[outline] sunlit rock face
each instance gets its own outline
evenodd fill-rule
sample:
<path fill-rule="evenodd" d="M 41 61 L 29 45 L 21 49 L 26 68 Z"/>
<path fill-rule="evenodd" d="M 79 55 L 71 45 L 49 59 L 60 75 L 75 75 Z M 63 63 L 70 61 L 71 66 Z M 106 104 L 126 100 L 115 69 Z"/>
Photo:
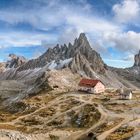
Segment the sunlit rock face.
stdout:
<path fill-rule="evenodd" d="M 74 43 L 73 44 L 69 43 L 67 46 L 66 44 L 62 45 L 57 44 L 55 47 L 51 48 L 50 48 L 42 55 L 36 59 L 29 60 L 29 61 L 21 66 L 18 70 L 20 71 L 30 69 L 39 68 L 48 65 L 49 68 L 56 68 L 56 69 L 60 68 L 67 67 L 71 68 L 72 71 L 76 72 L 84 69 L 84 65 L 81 64 L 87 61 L 89 64 L 91 69 L 96 72 L 103 73 L 105 72 L 105 65 L 101 57 L 100 58 L 100 54 L 95 51 L 94 48 L 91 47 L 85 34 L 83 33 L 81 33 L 79 37 L 75 39 Z M 89 68 L 86 69 L 90 72 Z M 87 74 L 89 73 L 86 70 Z M 76 60 L 78 61 L 75 61 Z"/>
<path fill-rule="evenodd" d="M 0 73 L 4 72 L 6 70 L 5 65 L 7 64 L 3 63 L 0 63 Z"/>
<path fill-rule="evenodd" d="M 6 68 L 16 68 L 20 66 L 26 62 L 27 62 L 27 59 L 22 56 L 18 56 L 14 54 L 9 54 L 9 56 L 10 60 L 6 62 Z"/>
<path fill-rule="evenodd" d="M 139 49 L 139 53 L 135 55 L 134 61 L 135 59 L 134 66 L 140 66 L 140 51 Z"/>
<path fill-rule="evenodd" d="M 110 67 L 105 64 L 102 59 L 99 53 L 94 50 L 94 46 L 95 45 L 91 46 L 85 34 L 81 33 L 79 37 L 75 39 L 73 44 L 69 43 L 68 45 L 64 44 L 65 45 L 57 45 L 54 47 L 47 49 L 46 52 L 39 57 L 35 59 L 28 60 L 21 56 L 17 56 L 13 54 L 8 55 L 11 59 L 7 62 L 0 64 L 0 95 L 3 100 L 3 104 L 7 106 L 7 105 L 11 106 L 11 103 L 19 101 L 29 96 L 38 94 L 38 92 L 45 88 L 47 89 L 51 86 L 48 80 L 53 77 L 47 74 L 53 70 L 57 71 L 55 72 L 60 71 L 60 73 L 65 75 L 63 72 L 64 68 L 67 72 L 66 75 L 69 77 L 65 78 L 71 79 L 70 73 L 77 75 L 81 77 L 87 77 L 95 79 L 100 79 L 104 83 L 106 87 L 113 87 L 118 88 L 123 87 L 134 88 L 132 89 L 140 88 L 140 58 L 140 51 L 135 57 L 135 63 L 133 67 L 124 69 L 119 69 Z M 61 78 L 57 76 L 53 79 L 57 79 L 61 81 L 64 77 Z M 63 83 L 60 87 L 64 87 Z M 63 80 L 67 83 L 67 80 Z"/>

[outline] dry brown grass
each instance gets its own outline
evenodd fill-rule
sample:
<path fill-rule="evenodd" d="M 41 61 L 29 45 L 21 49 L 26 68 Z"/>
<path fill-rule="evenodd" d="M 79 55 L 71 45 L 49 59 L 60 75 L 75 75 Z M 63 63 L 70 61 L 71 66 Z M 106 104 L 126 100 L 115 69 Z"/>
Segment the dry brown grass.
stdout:
<path fill-rule="evenodd" d="M 24 124 L 26 126 L 32 126 L 37 125 L 41 125 L 42 123 L 38 118 L 34 116 L 29 116 L 31 117 L 28 117 L 21 119 L 21 124 Z"/>
<path fill-rule="evenodd" d="M 49 134 L 50 139 L 53 140 L 59 140 L 59 137 L 51 134 Z"/>
<path fill-rule="evenodd" d="M 114 103 L 110 103 L 108 104 L 104 104 L 105 107 L 109 110 L 113 111 L 117 113 L 123 113 L 125 109 L 126 108 L 127 108 L 126 104 L 120 104 Z"/>
<path fill-rule="evenodd" d="M 76 106 L 81 105 L 81 102 L 76 100 L 72 98 L 68 99 L 60 105 L 61 112 L 64 112 Z"/>
<path fill-rule="evenodd" d="M 126 126 L 128 127 L 121 127 L 109 136 L 105 139 L 108 140 L 127 140 L 131 137 L 132 137 L 134 132 L 134 128 L 130 126 Z"/>
<path fill-rule="evenodd" d="M 25 126 L 17 126 L 8 124 L 4 124 L 2 125 L 1 123 L 0 128 L 0 129 L 11 130 L 23 132 L 27 132 L 27 127 Z"/>
<path fill-rule="evenodd" d="M 45 108 L 35 113 L 34 115 L 39 115 L 39 116 L 44 118 L 52 116 L 56 113 L 56 109 L 52 108 L 54 107 L 48 107 L 50 108 Z"/>
<path fill-rule="evenodd" d="M 109 130 L 114 127 L 118 124 L 124 119 L 122 118 L 116 118 L 116 119 L 111 121 L 111 120 L 108 122 L 106 122 L 101 125 L 96 129 L 96 133 L 98 133 L 99 134 Z M 109 122 L 110 122 L 110 123 L 109 124 Z"/>
<path fill-rule="evenodd" d="M 98 111 L 93 105 L 88 104 L 84 106 L 84 108 L 83 106 L 81 110 L 79 110 L 79 112 L 74 114 L 72 117 L 71 122 L 73 127 L 83 128 L 87 128 L 90 127 L 96 123 L 97 123 L 101 116 L 101 115 Z"/>
<path fill-rule="evenodd" d="M 4 123 L 5 122 L 9 122 L 17 118 L 18 116 L 19 115 L 12 114 L 9 112 L 2 110 L 0 110 L 0 122 Z"/>

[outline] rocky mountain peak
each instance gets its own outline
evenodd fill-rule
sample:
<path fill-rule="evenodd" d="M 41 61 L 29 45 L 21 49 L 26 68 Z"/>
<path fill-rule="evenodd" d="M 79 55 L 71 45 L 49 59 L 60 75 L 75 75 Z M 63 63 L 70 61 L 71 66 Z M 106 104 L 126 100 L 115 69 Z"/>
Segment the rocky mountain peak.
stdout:
<path fill-rule="evenodd" d="M 73 45 L 74 51 L 73 56 L 73 60 L 70 65 L 71 69 L 74 69 L 74 71 L 83 71 L 85 72 L 86 70 L 86 75 L 91 76 L 91 71 L 94 71 L 98 73 L 104 73 L 105 71 L 105 65 L 102 59 L 98 53 L 91 47 L 85 34 L 86 33 L 82 33 L 80 34 L 78 39 L 75 39 L 75 41 Z"/>
<path fill-rule="evenodd" d="M 86 33 L 80 33 L 79 38 L 79 39 L 83 40 L 87 40 L 87 38 L 85 34 Z"/>
<path fill-rule="evenodd" d="M 26 58 L 22 56 L 18 56 L 14 54 L 9 54 L 9 56 L 10 60 L 6 62 L 6 68 L 16 68 L 20 66 L 26 62 L 27 62 Z"/>
<path fill-rule="evenodd" d="M 105 66 L 103 61 L 99 54 L 91 47 L 85 34 L 83 33 L 81 33 L 78 38 L 75 39 L 74 44 L 69 43 L 68 45 L 64 44 L 65 45 L 58 45 L 58 44 L 54 47 L 53 48 L 49 48 L 45 53 L 38 58 L 37 59 L 28 61 L 26 64 L 22 65 L 18 70 L 32 69 L 42 67 L 47 66 L 52 69 L 53 68 L 59 67 L 64 68 L 62 66 L 66 67 L 66 62 L 67 63 L 72 63 L 69 65 L 67 64 L 71 69 L 73 69 L 74 72 L 82 70 L 82 71 L 86 69 L 86 75 L 88 72 L 88 68 L 91 73 L 91 69 L 92 70 L 99 73 L 104 73 L 105 71 Z M 87 63 L 89 64 L 86 64 Z"/>
<path fill-rule="evenodd" d="M 120 69 L 112 68 L 106 65 L 103 61 L 99 53 L 94 50 L 94 46 L 91 47 L 85 34 L 81 33 L 78 38 L 77 38 L 73 44 L 69 43 L 67 46 L 66 44 L 62 45 L 57 44 L 57 45 L 46 50 L 46 52 L 39 57 L 35 59 L 32 59 L 26 62 L 25 62 L 23 57 L 20 57 L 13 54 L 10 54 L 11 60 L 5 63 L 0 65 L 0 75 L 0 79 L 23 79 L 23 81 L 26 81 L 26 84 L 33 85 L 34 82 L 35 88 L 40 82 L 39 78 L 40 79 L 44 73 L 48 73 L 49 71 L 58 70 L 68 69 L 69 70 L 74 74 L 80 74 L 81 76 L 99 79 L 105 84 L 108 86 L 119 87 L 123 87 L 121 86 L 134 88 L 136 87 L 140 87 L 139 80 L 140 82 L 140 51 L 135 57 L 135 67 L 134 67 L 127 69 Z M 6 69 L 5 71 L 5 65 L 6 63 L 6 68 L 13 68 L 11 69 Z M 43 83 L 42 79 L 41 82 L 42 83 Z"/>
<path fill-rule="evenodd" d="M 140 51 L 139 49 L 139 53 L 135 55 L 134 60 L 134 66 L 140 66 Z"/>
<path fill-rule="evenodd" d="M 83 48 L 91 48 L 87 38 L 85 34 L 86 33 L 82 33 L 80 34 L 78 39 L 76 38 L 73 46 L 76 48 L 78 47 L 78 48 L 82 47 Z"/>

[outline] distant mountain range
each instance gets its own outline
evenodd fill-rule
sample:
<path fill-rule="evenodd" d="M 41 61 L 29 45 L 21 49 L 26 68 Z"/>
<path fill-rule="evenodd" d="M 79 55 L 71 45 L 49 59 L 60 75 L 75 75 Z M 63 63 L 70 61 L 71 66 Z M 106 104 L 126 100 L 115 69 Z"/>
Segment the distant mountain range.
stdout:
<path fill-rule="evenodd" d="M 45 82 L 46 84 L 47 79 L 44 74 L 54 69 L 59 70 L 66 69 L 64 68 L 68 68 L 72 71 L 70 72 L 81 75 L 83 77 L 88 77 L 92 78 L 99 79 L 108 87 L 113 87 L 117 88 L 124 87 L 135 89 L 140 88 L 140 52 L 134 57 L 135 61 L 133 67 L 123 69 L 121 68 L 114 68 L 109 66 L 104 63 L 99 53 L 98 53 L 91 47 L 85 34 L 81 33 L 79 37 L 75 39 L 74 44 L 69 43 L 68 45 L 65 44 L 61 46 L 57 44 L 54 48 L 49 48 L 46 52 L 36 59 L 28 60 L 27 61 L 24 57 L 20 57 L 13 54 L 10 55 L 11 59 L 11 61 L 6 62 L 0 65 L 1 72 L 0 75 L 0 82 L 5 81 L 5 86 L 7 85 L 9 89 L 12 89 L 8 92 L 10 93 L 15 86 L 19 85 L 18 93 L 20 94 L 20 98 L 24 98 L 24 97 L 29 95 L 30 94 L 37 93 L 40 89 L 41 91 L 41 87 Z M 14 80 L 15 84 L 10 87 L 9 88 L 8 80 Z M 14 99 L 17 97 L 13 96 L 11 97 Z M 1 92 L 1 88 L 0 86 L 0 90 Z"/>
<path fill-rule="evenodd" d="M 17 72 L 19 72 L 29 70 L 34 71 L 34 69 L 38 69 L 39 68 L 41 69 L 45 67 L 45 70 L 58 69 L 62 69 L 67 67 L 70 68 L 73 73 L 77 73 L 81 75 L 82 76 L 87 76 L 92 78 L 96 78 L 102 80 L 107 86 L 118 87 L 124 86 L 127 87 L 133 88 L 140 87 L 140 50 L 139 52 L 134 58 L 135 62 L 133 67 L 124 69 L 113 68 L 109 66 L 106 65 L 103 61 L 99 53 L 98 53 L 94 50 L 92 48 L 89 43 L 85 34 L 81 33 L 79 37 L 75 39 L 74 44 L 69 43 L 68 46 L 66 44 L 62 45 L 61 46 L 57 44 L 54 48 L 49 48 L 46 52 L 36 59 L 33 59 L 28 61 L 23 57 L 12 54 L 8 55 L 11 57 L 11 61 L 8 61 L 5 66 L 7 68 L 15 68 L 17 74 Z"/>

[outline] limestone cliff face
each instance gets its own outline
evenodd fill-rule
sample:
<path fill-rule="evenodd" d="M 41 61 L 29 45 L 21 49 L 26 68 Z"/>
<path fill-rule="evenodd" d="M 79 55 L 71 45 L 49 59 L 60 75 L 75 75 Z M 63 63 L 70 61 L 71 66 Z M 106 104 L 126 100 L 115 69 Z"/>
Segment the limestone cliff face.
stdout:
<path fill-rule="evenodd" d="M 13 68 L 17 68 L 21 66 L 23 64 L 27 62 L 27 59 L 22 56 L 18 56 L 14 54 L 9 54 L 9 58 L 11 59 L 6 62 L 1 62 L 0 65 L 0 73 L 6 71 L 6 69 Z"/>
<path fill-rule="evenodd" d="M 22 56 L 18 56 L 14 54 L 9 54 L 10 60 L 6 62 L 6 63 L 5 67 L 8 68 L 16 68 L 20 66 L 26 62 L 28 61 Z"/>
<path fill-rule="evenodd" d="M 123 78 L 123 80 L 127 80 L 128 81 L 135 86 L 140 88 L 140 50 L 139 53 L 134 56 L 134 65 L 131 67 L 123 69 L 115 68 L 110 68 L 114 71 L 112 72 L 116 72 L 119 76 Z"/>
<path fill-rule="evenodd" d="M 69 42 L 68 47 L 65 43 L 62 47 L 62 44 L 61 46 L 57 44 L 54 48 L 50 48 L 42 55 L 39 58 L 31 60 L 24 64 L 18 69 L 19 71 L 28 69 L 32 69 L 42 67 L 46 65 L 48 65 L 53 62 L 57 65 L 63 61 L 70 59 L 72 60 L 70 65 L 68 65 L 72 70 L 73 71 L 80 71 L 84 70 L 83 67 L 83 63 L 87 62 L 88 67 L 86 72 L 88 73 L 88 70 L 90 74 L 90 69 L 96 71 L 94 72 L 104 73 L 105 71 L 105 65 L 100 56 L 90 45 L 84 33 L 81 33 L 79 37 L 80 38 L 76 38 L 73 45 L 70 43 Z M 79 61 L 74 61 L 78 59 L 78 57 L 80 58 Z M 82 58 L 84 59 L 81 59 Z"/>
<path fill-rule="evenodd" d="M 7 64 L 3 63 L 0 63 L 0 73 L 4 72 L 6 70 L 5 65 Z"/>
<path fill-rule="evenodd" d="M 139 53 L 135 55 L 134 59 L 135 63 L 134 61 L 134 66 L 140 66 L 140 51 L 139 49 Z"/>
<path fill-rule="evenodd" d="M 74 74 L 79 74 L 84 77 L 87 76 L 91 78 L 93 78 L 100 79 L 106 86 L 118 88 L 123 86 L 133 88 L 140 87 L 140 74 L 139 59 L 139 54 L 135 56 L 136 58 L 135 66 L 131 68 L 125 69 L 121 69 L 111 68 L 104 63 L 99 53 L 94 50 L 94 47 L 91 47 L 89 43 L 87 38 L 84 33 L 81 33 L 79 37 L 75 39 L 74 43 L 73 44 L 69 43 L 68 45 L 64 44 L 65 45 L 57 45 L 53 48 L 49 48 L 45 53 L 36 59 L 33 59 L 26 62 L 26 59 L 23 59 L 23 57 L 18 57 L 15 55 L 10 55 L 11 59 L 10 61 L 6 63 L 6 68 L 9 68 L 2 73 L 0 73 L 0 81 L 8 80 L 16 81 L 13 87 L 14 88 L 8 87 L 10 90 L 8 93 L 12 92 L 10 91 L 15 91 L 14 87 L 15 86 L 19 85 L 24 85 L 23 91 L 21 92 L 21 88 L 18 89 L 17 92 L 21 97 L 20 99 L 31 94 L 33 94 L 41 90 L 42 86 L 41 86 L 47 79 L 44 75 L 53 69 L 56 70 L 62 70 L 65 68 L 69 69 Z M 0 89 L 0 96 L 3 92 L 4 91 Z M 6 81 L 8 82 L 4 85 L 9 85 L 9 81 Z M 3 70 L 3 66 L 2 64 L 2 68 Z"/>
<path fill-rule="evenodd" d="M 45 71 L 54 69 L 58 69 L 69 68 L 72 72 L 76 74 L 77 73 L 81 75 L 82 76 L 87 76 L 91 78 L 96 78 L 102 80 L 107 86 L 120 87 L 124 85 L 124 86 L 129 87 L 134 87 L 135 89 L 135 85 L 140 88 L 139 79 L 140 72 L 139 61 L 139 54 L 135 56 L 135 62 L 134 67 L 126 69 L 121 69 L 111 68 L 104 63 L 99 53 L 94 50 L 94 46 L 92 47 L 91 47 L 85 34 L 81 33 L 78 38 L 76 38 L 73 44 L 69 43 L 67 46 L 66 44 L 62 45 L 57 44 L 54 48 L 50 48 L 42 55 L 36 59 L 29 60 L 29 61 L 22 64 L 22 65 L 17 68 L 15 74 L 24 72 L 26 73 L 27 69 L 29 73 L 29 70 L 32 76 L 32 73 L 34 73 L 30 71 L 33 71 L 34 71 L 38 69 L 43 69 L 40 71 Z M 16 76 L 12 74 L 9 74 L 11 79 Z"/>
<path fill-rule="evenodd" d="M 91 75 L 91 71 L 93 71 L 99 73 L 105 73 L 105 65 L 102 59 L 98 53 L 94 50 L 93 49 L 90 45 L 85 35 L 85 34 L 81 33 L 83 34 L 80 34 L 79 38 L 75 40 L 75 42 L 73 46 L 75 49 L 75 53 L 73 59 L 73 60 L 70 65 L 71 69 L 75 71 L 76 71 L 76 70 L 85 72 L 89 77 Z"/>

